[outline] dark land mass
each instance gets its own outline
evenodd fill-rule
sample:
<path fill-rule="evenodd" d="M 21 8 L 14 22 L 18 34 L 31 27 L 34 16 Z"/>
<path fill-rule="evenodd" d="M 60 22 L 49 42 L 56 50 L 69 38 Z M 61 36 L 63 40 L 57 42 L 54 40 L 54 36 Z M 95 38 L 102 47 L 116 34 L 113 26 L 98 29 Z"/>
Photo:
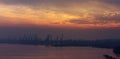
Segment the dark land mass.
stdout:
<path fill-rule="evenodd" d="M 0 39 L 0 44 L 15 44 L 30 45 L 42 45 L 46 46 L 59 47 L 89 47 L 104 48 L 113 48 L 120 47 L 120 39 L 108 39 L 94 40 L 84 40 L 78 39 L 80 40 L 69 39 L 65 40 L 63 37 L 63 35 L 60 37 L 56 37 L 56 39 L 52 39 L 52 36 L 51 35 L 47 35 L 46 38 L 47 39 L 41 39 L 37 37 L 39 36 L 35 35 L 30 36 L 24 35 L 23 36 L 23 37 L 11 39 L 10 38 L 6 39 Z"/>

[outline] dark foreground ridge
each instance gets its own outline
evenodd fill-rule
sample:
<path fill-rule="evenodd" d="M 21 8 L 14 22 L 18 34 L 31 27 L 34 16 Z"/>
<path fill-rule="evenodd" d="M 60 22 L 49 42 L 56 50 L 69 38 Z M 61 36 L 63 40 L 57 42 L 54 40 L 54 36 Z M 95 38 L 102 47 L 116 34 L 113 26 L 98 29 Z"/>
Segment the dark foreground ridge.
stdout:
<path fill-rule="evenodd" d="M 47 35 L 45 39 L 41 39 L 36 35 L 27 36 L 29 35 L 23 35 L 23 36 L 19 38 L 9 39 L 2 39 L 0 40 L 0 44 L 15 44 L 30 45 L 42 45 L 46 46 L 59 47 L 89 47 L 104 48 L 113 48 L 120 47 L 120 39 L 109 39 L 95 40 L 82 40 L 78 39 L 80 40 L 69 39 L 65 39 L 64 40 L 63 35 L 61 37 L 57 37 L 54 39 L 53 40 L 51 35 Z"/>

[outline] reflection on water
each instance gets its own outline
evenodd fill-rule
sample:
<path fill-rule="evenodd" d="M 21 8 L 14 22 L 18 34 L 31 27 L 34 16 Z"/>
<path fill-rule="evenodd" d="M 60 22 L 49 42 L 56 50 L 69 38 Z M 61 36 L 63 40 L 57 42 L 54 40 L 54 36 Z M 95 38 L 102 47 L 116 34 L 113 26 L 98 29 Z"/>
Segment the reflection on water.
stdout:
<path fill-rule="evenodd" d="M 98 48 L 82 47 L 68 47 L 58 48 L 52 47 L 36 46 L 30 46 L 24 45 L 26 46 L 22 45 L 15 45 L 1 44 L 0 47 L 0 59 L 104 59 L 103 55 L 105 54 L 114 55 L 111 51 L 110 49 L 102 49 Z"/>

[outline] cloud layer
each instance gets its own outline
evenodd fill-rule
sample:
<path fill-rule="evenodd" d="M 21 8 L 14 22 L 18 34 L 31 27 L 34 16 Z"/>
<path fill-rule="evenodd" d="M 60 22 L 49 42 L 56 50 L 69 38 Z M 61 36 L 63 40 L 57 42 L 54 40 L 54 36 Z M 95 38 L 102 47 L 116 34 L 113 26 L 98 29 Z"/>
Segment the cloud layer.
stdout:
<path fill-rule="evenodd" d="M 105 14 L 91 14 L 91 17 L 89 18 L 84 18 L 72 19 L 67 22 L 78 24 L 106 24 L 117 23 L 115 24 L 120 23 L 120 13 L 114 12 L 111 13 Z M 90 19 L 91 18 L 93 19 Z"/>
<path fill-rule="evenodd" d="M 116 23 L 116 24 L 120 23 L 120 10 L 119 6 L 120 0 L 0 0 L 0 8 L 2 4 L 6 8 L 7 8 L 5 12 L 1 12 L 5 15 L 0 14 L 1 16 L 5 16 L 9 17 L 9 13 L 11 15 L 12 13 L 13 17 L 12 15 L 13 18 L 17 16 L 14 16 L 19 14 L 19 18 L 24 18 L 24 17 L 32 19 L 36 19 L 38 20 L 34 23 L 43 23 L 39 21 L 44 20 L 44 22 L 48 23 L 52 24 L 50 23 L 55 23 L 59 24 L 63 22 L 64 22 L 64 24 L 70 23 L 79 24 L 109 24 Z M 12 11 L 7 11 L 8 10 L 8 7 L 6 6 L 10 6 L 9 10 L 10 10 Z M 2 10 L 1 8 L 0 12 L 1 10 L 3 11 L 4 9 Z M 29 22 L 28 19 L 27 21 Z M 12 5 L 12 9 L 11 7 Z M 8 13 L 5 13 L 6 12 Z M 19 22 L 19 19 L 18 20 Z"/>
<path fill-rule="evenodd" d="M 120 3 L 119 5 L 120 1 L 120 0 L 0 0 L 0 3 L 6 4 L 19 5 L 19 4 L 24 5 L 33 5 L 38 4 L 36 5 L 40 4 L 38 5 L 42 4 L 40 5 L 45 4 L 46 5 L 51 4 L 56 5 L 54 4 L 59 5 L 57 4 L 64 5 L 76 3 L 78 4 L 90 2 L 98 2 L 102 3 L 111 4 L 118 5 L 119 7 Z"/>

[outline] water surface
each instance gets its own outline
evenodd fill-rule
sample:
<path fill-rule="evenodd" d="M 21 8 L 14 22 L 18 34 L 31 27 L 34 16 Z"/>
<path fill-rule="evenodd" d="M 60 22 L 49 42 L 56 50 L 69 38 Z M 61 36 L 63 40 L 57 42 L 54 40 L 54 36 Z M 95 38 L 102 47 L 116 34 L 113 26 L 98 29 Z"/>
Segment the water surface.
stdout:
<path fill-rule="evenodd" d="M 12 45 L 4 44 L 0 44 L 0 59 L 104 59 L 103 55 L 106 54 L 113 55 L 115 54 L 113 54 L 111 49 L 103 49 L 99 48 L 83 47 L 64 47 L 60 48 L 56 47 L 58 48 L 52 47 L 37 46 L 21 45 Z"/>

